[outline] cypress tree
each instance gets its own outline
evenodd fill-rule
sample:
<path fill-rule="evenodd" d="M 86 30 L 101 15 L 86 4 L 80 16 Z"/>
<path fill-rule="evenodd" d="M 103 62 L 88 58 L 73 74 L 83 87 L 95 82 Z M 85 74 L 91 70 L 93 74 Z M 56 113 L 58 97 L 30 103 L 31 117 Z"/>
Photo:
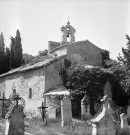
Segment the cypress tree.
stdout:
<path fill-rule="evenodd" d="M 6 72 L 10 70 L 10 50 L 7 46 L 6 48 L 5 55 L 6 68 Z"/>
<path fill-rule="evenodd" d="M 15 65 L 14 61 L 15 49 L 15 38 L 11 36 L 10 39 L 11 39 L 10 50 L 10 68 L 14 68 L 15 66 L 13 65 Z"/>
<path fill-rule="evenodd" d="M 1 31 L 0 38 L 0 74 L 4 73 L 5 71 L 5 61 L 4 63 L 5 57 L 5 50 L 4 37 L 2 32 Z"/>
<path fill-rule="evenodd" d="M 14 64 L 15 62 L 14 67 L 16 68 L 20 66 L 21 66 L 22 60 L 23 59 L 22 52 L 22 47 L 20 33 L 18 29 L 16 32 L 14 47 Z"/>

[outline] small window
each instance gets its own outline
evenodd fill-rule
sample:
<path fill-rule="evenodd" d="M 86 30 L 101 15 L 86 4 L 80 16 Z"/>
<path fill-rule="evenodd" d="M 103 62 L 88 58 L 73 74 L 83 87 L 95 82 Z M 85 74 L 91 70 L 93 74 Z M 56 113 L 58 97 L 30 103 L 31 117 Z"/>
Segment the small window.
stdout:
<path fill-rule="evenodd" d="M 86 58 L 85 56 L 85 60 L 86 62 Z"/>
<path fill-rule="evenodd" d="M 13 89 L 13 94 L 16 94 L 16 89 Z"/>
<path fill-rule="evenodd" d="M 29 88 L 29 98 L 32 98 L 32 88 Z"/>

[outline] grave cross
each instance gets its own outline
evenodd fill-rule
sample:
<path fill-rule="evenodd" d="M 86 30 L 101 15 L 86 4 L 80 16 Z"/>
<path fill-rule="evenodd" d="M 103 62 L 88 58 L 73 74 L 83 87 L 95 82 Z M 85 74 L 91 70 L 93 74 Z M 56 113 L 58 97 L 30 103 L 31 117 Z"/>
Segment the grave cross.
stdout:
<path fill-rule="evenodd" d="M 42 106 L 37 108 L 41 109 L 42 113 L 42 118 L 44 122 L 45 114 L 45 108 L 47 108 L 49 107 L 45 107 L 43 102 L 42 101 Z"/>
<path fill-rule="evenodd" d="M 14 97 L 14 99 L 16 102 L 16 107 L 18 107 L 19 100 L 20 100 L 22 99 L 18 96 L 20 95 L 16 95 L 16 97 Z"/>
<path fill-rule="evenodd" d="M 5 98 L 5 94 L 3 92 L 3 98 L 0 99 L 2 102 L 2 118 L 4 118 L 4 111 L 5 105 L 4 101 L 9 100 Z"/>

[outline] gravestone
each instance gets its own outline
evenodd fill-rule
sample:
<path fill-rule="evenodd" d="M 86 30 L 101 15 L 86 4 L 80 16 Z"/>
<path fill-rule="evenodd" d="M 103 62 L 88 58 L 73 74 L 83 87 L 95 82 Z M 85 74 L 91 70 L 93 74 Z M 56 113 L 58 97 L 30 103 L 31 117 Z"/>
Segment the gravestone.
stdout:
<path fill-rule="evenodd" d="M 93 126 L 92 129 L 92 135 L 115 135 L 116 133 L 116 124 L 115 119 L 113 115 L 113 111 L 114 112 L 111 107 L 111 99 L 107 96 L 103 96 L 105 97 L 101 100 L 103 101 L 102 111 L 98 114 L 92 119 L 91 118 L 92 126 Z"/>
<path fill-rule="evenodd" d="M 49 107 L 48 114 L 49 112 L 48 116 L 49 114 L 49 119 L 55 119 L 56 117 L 56 108 L 54 107 Z"/>
<path fill-rule="evenodd" d="M 25 132 L 24 127 L 24 120 L 25 114 L 23 112 L 23 107 L 21 106 L 16 107 L 18 106 L 14 106 L 12 110 L 13 111 L 11 111 L 9 116 L 6 116 L 7 120 L 6 121 L 6 128 L 5 135 L 24 135 L 24 130 Z"/>
<path fill-rule="evenodd" d="M 71 101 L 68 97 L 69 96 L 65 96 L 61 101 L 61 125 L 62 127 L 68 124 L 66 123 L 72 121 L 72 114 Z"/>
<path fill-rule="evenodd" d="M 121 122 L 121 129 L 129 130 L 129 128 L 127 118 L 128 118 L 126 114 L 124 113 L 123 112 L 120 116 Z"/>
<path fill-rule="evenodd" d="M 24 98 L 23 100 L 20 96 L 19 98 L 19 95 L 17 95 L 12 99 L 14 100 L 14 104 L 11 105 L 8 112 L 7 113 L 5 117 L 6 119 L 6 126 L 5 135 L 24 135 L 24 130 L 25 132 L 24 125 L 24 119 L 25 115 L 23 111 L 25 103 Z M 21 102 L 21 104 L 19 104 L 19 99 Z"/>
<path fill-rule="evenodd" d="M 90 99 L 86 94 L 85 92 L 84 98 L 81 100 L 81 115 L 90 114 L 90 106 L 89 101 Z"/>

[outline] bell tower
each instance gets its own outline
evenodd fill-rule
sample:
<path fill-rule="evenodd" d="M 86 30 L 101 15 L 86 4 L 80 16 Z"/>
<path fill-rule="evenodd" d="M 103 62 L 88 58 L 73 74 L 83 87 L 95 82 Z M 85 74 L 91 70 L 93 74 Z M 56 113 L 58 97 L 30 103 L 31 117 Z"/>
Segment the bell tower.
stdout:
<path fill-rule="evenodd" d="M 62 26 L 61 28 L 62 34 L 61 41 L 61 45 L 68 43 L 76 42 L 75 41 L 75 34 L 74 36 L 75 31 L 74 27 L 71 26 L 69 21 L 68 21 L 66 26 Z M 69 42 L 68 40 L 69 38 Z"/>

